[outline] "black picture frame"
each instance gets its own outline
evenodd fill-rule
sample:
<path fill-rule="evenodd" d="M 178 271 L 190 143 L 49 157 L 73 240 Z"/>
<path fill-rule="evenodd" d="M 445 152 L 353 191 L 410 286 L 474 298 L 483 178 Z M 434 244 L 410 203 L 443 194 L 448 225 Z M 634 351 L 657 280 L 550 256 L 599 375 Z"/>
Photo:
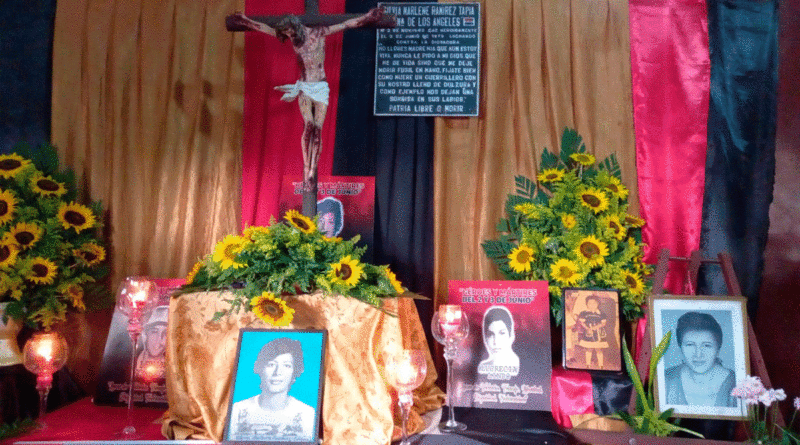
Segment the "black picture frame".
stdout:
<path fill-rule="evenodd" d="M 659 295 L 651 295 L 648 300 L 649 334 L 653 345 L 658 344 L 667 332 L 671 332 L 670 344 L 656 368 L 654 390 L 654 400 L 660 413 L 672 408 L 674 417 L 690 418 L 743 420 L 748 418 L 748 409 L 741 400 L 730 396 L 730 391 L 750 373 L 746 301 L 745 297 L 731 296 Z M 717 362 L 733 379 L 726 378 L 713 397 L 708 397 L 709 402 L 702 404 L 694 402 L 686 397 L 682 382 L 678 379 L 680 367 L 694 368 L 687 363 L 686 355 L 678 337 L 678 326 L 683 324 L 684 337 L 688 331 L 708 331 L 715 322 L 722 338 L 713 359 L 709 361 L 702 357 L 696 358 L 697 362 Z M 687 317 L 683 323 L 679 320 L 689 313 L 704 315 Z M 709 316 L 714 322 L 708 321 Z"/>
<path fill-rule="evenodd" d="M 619 289 L 578 288 L 563 288 L 562 294 L 564 305 L 562 321 L 562 366 L 566 369 L 588 371 L 595 373 L 618 375 L 624 371 L 622 352 L 621 303 Z M 592 301 L 598 301 L 595 308 Z"/>
<path fill-rule="evenodd" d="M 320 443 L 320 424 L 325 371 L 326 330 L 255 329 L 244 327 L 240 332 L 234 369 L 233 380 L 223 436 L 223 443 L 286 445 L 310 445 Z M 266 410 L 263 405 L 275 401 L 284 407 L 280 410 Z M 264 380 L 264 375 L 269 375 L 270 380 Z M 302 359 L 302 367 L 296 366 Z"/>

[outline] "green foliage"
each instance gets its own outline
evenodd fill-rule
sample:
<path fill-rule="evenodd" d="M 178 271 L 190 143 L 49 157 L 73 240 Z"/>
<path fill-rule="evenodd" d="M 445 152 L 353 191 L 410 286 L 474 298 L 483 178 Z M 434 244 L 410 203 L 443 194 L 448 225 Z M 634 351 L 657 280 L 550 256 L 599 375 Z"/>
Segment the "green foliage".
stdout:
<path fill-rule="evenodd" d="M 665 353 L 670 343 L 672 333 L 668 332 L 653 351 L 649 365 L 647 386 L 646 390 L 627 346 L 625 339 L 623 337 L 623 354 L 627 372 L 633 384 L 636 395 L 636 407 L 634 416 L 621 410 L 616 414 L 630 426 L 635 433 L 661 437 L 665 437 L 680 431 L 702 438 L 704 437 L 700 434 L 669 422 L 673 412 L 672 408 L 662 413 L 656 409 L 653 393 L 654 374 L 657 365 Z"/>
<path fill-rule="evenodd" d="M 406 292 L 387 265 L 382 266 L 361 262 L 361 258 L 366 248 L 357 246 L 358 236 L 348 240 L 326 237 L 316 229 L 316 221 L 297 214 L 288 214 L 286 223 L 279 223 L 272 220 L 269 227 L 248 227 L 241 236 L 231 234 L 218 243 L 213 251 L 195 265 L 180 293 L 216 290 L 232 290 L 236 297 L 229 301 L 231 308 L 215 314 L 215 318 L 245 310 L 250 310 L 250 302 L 265 291 L 273 294 L 278 298 L 321 290 L 327 295 L 340 295 L 357 299 L 371 305 L 381 308 L 384 298 L 397 296 Z M 348 274 L 336 274 L 335 267 L 347 267 Z M 300 227 L 310 228 L 303 231 Z"/>
<path fill-rule="evenodd" d="M 37 423 L 29 417 L 24 419 L 18 419 L 10 423 L 0 424 L 0 440 L 3 440 L 20 435 L 33 428 Z"/>
<path fill-rule="evenodd" d="M 85 310 L 87 298 L 93 303 L 113 299 L 108 289 L 99 289 L 94 283 L 106 274 L 105 260 L 106 252 L 97 234 L 102 225 L 102 206 L 97 202 L 83 204 L 76 202 L 77 191 L 73 171 L 59 171 L 57 148 L 46 143 L 35 148 L 23 142 L 16 145 L 10 154 L 0 155 L 0 302 L 8 302 L 5 313 L 0 315 L 19 319 L 32 327 L 42 326 L 47 328 L 57 321 L 64 320 L 68 309 Z"/>
<path fill-rule="evenodd" d="M 541 154 L 540 171 L 535 181 L 522 175 L 515 176 L 515 193 L 508 195 L 505 204 L 505 217 L 496 224 L 497 238 L 481 243 L 485 253 L 494 263 L 507 280 L 548 280 L 551 299 L 551 313 L 557 324 L 563 313 L 562 288 L 567 287 L 620 289 L 624 318 L 631 320 L 642 317 L 641 307 L 650 288 L 647 278 L 653 269 L 644 263 L 641 230 L 644 221 L 628 212 L 628 191 L 620 180 L 620 166 L 614 154 L 598 163 L 587 151 L 582 138 L 574 129 L 565 128 L 561 138 L 561 150 L 556 154 L 545 148 Z M 515 256 L 524 246 L 534 253 L 523 256 L 525 264 L 517 264 Z M 593 255 L 592 249 L 600 252 Z"/>

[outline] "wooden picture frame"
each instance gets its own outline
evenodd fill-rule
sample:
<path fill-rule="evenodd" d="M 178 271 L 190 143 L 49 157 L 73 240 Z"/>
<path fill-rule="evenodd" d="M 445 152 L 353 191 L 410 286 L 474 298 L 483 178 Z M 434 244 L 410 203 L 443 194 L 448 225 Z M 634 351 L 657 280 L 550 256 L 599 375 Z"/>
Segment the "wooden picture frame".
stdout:
<path fill-rule="evenodd" d="M 310 445 L 319 443 L 321 410 L 325 370 L 325 354 L 327 331 L 319 330 L 253 329 L 245 328 L 240 330 L 231 394 L 225 426 L 224 443 L 281 444 Z M 264 405 L 275 404 L 283 407 L 278 410 L 267 410 Z"/>
<path fill-rule="evenodd" d="M 748 418 L 748 411 L 740 399 L 730 396 L 730 391 L 749 374 L 749 353 L 746 305 L 746 298 L 735 296 L 651 295 L 648 302 L 651 345 L 657 345 L 667 332 L 671 332 L 670 344 L 657 366 L 654 386 L 656 407 L 661 413 L 671 408 L 675 417 L 742 420 Z M 683 388 L 689 384 L 693 388 Z"/>
<path fill-rule="evenodd" d="M 562 290 L 564 305 L 562 324 L 562 364 L 565 369 L 582 370 L 597 372 L 619 373 L 623 372 L 623 364 L 621 344 L 622 333 L 620 319 L 620 292 L 615 289 L 566 288 Z"/>

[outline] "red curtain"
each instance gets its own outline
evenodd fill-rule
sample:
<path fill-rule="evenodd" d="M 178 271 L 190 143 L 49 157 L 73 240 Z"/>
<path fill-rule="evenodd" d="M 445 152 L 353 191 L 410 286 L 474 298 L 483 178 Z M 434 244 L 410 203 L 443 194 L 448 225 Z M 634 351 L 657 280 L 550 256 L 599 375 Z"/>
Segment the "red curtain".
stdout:
<path fill-rule="evenodd" d="M 280 100 L 282 93 L 274 90 L 275 86 L 293 83 L 300 77 L 300 70 L 293 50 L 289 42 L 280 43 L 276 38 L 256 32 L 247 32 L 245 39 L 245 88 L 242 145 L 243 149 L 242 194 L 242 225 L 267 225 L 271 216 L 280 217 L 278 210 L 283 174 L 302 176 L 301 138 L 303 122 L 296 102 L 284 102 Z M 330 89 L 329 106 L 322 133 L 323 148 L 319 163 L 319 176 L 330 175 L 332 164 L 342 45 L 342 33 L 327 37 L 326 48 L 325 70 Z M 304 11 L 304 0 L 246 0 L 245 13 L 249 16 L 277 16 L 290 13 L 301 15 Z M 340 14 L 344 12 L 345 0 L 326 0 L 320 2 L 320 14 Z"/>
<path fill-rule="evenodd" d="M 709 101 L 710 67 L 708 39 L 708 18 L 705 0 L 630 0 L 630 29 L 634 119 L 636 142 L 638 182 L 641 215 L 648 222 L 643 231 L 643 238 L 648 247 L 645 260 L 650 263 L 656 263 L 658 252 L 664 247 L 669 248 L 672 256 L 689 256 L 692 250 L 699 250 L 705 170 Z M 680 286 L 684 273 L 672 265 L 665 287 L 675 293 L 684 293 Z"/>

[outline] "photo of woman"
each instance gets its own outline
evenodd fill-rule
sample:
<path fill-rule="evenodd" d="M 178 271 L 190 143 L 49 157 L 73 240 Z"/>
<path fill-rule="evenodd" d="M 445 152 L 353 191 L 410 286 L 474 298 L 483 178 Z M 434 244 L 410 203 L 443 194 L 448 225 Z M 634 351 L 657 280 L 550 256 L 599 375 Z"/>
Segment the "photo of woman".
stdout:
<path fill-rule="evenodd" d="M 315 409 L 289 394 L 291 387 L 304 370 L 303 348 L 300 341 L 283 337 L 269 341 L 262 347 L 255 361 L 252 371 L 260 377 L 260 393 L 246 399 L 233 403 L 229 419 L 230 427 L 228 434 L 228 440 L 268 440 L 292 442 L 312 442 L 315 432 Z"/>
<path fill-rule="evenodd" d="M 520 362 L 519 357 L 513 350 L 512 346 L 515 338 L 513 317 L 508 309 L 502 306 L 492 306 L 484 312 L 483 323 L 483 342 L 489 357 L 480 362 L 478 368 L 478 374 L 487 376 L 488 380 L 506 380 L 519 374 Z"/>
<path fill-rule="evenodd" d="M 734 371 L 723 366 L 719 357 L 720 349 L 723 343 L 723 334 L 720 324 L 710 314 L 692 311 L 685 313 L 678 318 L 675 330 L 675 338 L 682 354 L 683 363 L 665 370 L 666 403 L 676 405 L 713 406 L 736 407 L 736 400 L 730 394 L 736 383 Z"/>

